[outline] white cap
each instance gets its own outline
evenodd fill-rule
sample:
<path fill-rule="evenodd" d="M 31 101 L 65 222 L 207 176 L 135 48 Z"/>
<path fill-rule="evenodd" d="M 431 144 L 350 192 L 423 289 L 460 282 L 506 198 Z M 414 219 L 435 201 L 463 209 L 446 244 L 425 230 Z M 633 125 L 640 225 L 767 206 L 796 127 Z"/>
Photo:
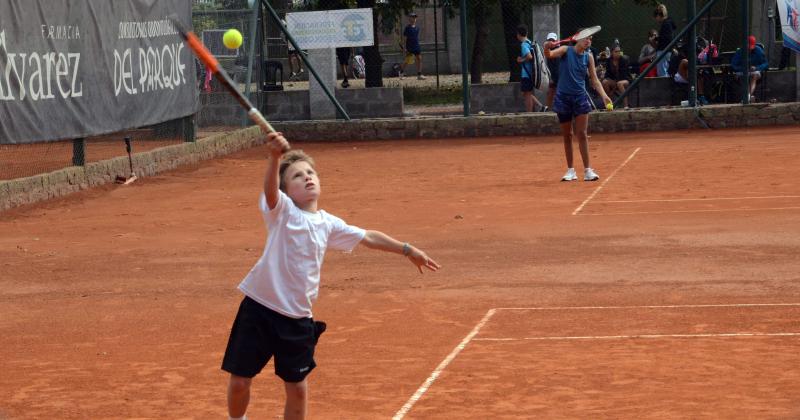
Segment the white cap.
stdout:
<path fill-rule="evenodd" d="M 558 37 L 556 33 L 552 33 L 552 32 L 548 34 L 547 33 L 546 40 L 550 40 L 554 41 L 558 40 Z"/>

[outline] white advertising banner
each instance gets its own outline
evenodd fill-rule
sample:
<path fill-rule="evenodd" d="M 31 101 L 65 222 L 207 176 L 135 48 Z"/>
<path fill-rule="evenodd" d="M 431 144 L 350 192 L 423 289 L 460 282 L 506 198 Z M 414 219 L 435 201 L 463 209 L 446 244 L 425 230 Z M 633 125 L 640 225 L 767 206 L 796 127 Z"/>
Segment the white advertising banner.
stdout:
<path fill-rule="evenodd" d="M 796 53 L 800 53 L 800 0 L 777 0 L 783 37 L 783 42 L 784 46 L 793 49 Z"/>
<path fill-rule="evenodd" d="M 369 46 L 374 45 L 373 20 L 371 7 L 360 9 L 348 9 L 308 12 L 288 13 L 285 18 L 288 30 L 301 49 L 321 49 L 343 47 Z"/>

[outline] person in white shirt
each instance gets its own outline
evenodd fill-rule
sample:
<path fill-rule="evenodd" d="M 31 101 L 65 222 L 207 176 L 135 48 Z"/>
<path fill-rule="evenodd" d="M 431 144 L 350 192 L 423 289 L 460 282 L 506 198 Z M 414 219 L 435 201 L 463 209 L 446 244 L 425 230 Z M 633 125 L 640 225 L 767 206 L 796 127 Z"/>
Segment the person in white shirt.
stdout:
<path fill-rule="evenodd" d="M 267 143 L 271 153 L 259 206 L 269 231 L 268 239 L 262 256 L 238 287 L 245 295 L 232 328 L 221 369 L 230 373 L 227 396 L 230 419 L 244 419 L 249 402 L 252 378 L 260 372 L 271 357 L 275 356 L 275 374 L 284 381 L 286 396 L 284 419 L 302 419 L 306 418 L 308 387 L 306 376 L 317 366 L 313 358 L 316 343 L 326 324 L 313 320 L 311 308 L 318 295 L 321 266 L 327 247 L 348 252 L 361 243 L 369 248 L 402 254 L 422 272 L 424 268 L 435 271 L 441 266 L 416 247 L 399 241 L 381 232 L 352 226 L 319 208 L 320 182 L 313 159 L 301 151 L 282 152 L 290 146 L 281 133 L 269 133 Z"/>

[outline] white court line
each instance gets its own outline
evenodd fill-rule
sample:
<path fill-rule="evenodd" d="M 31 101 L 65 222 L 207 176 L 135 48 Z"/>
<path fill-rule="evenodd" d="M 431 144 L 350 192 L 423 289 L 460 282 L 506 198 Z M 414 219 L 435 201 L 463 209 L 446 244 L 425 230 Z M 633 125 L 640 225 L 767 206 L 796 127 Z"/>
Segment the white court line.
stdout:
<path fill-rule="evenodd" d="M 612 309 L 662 309 L 685 308 L 722 308 L 731 307 L 735 308 L 748 307 L 793 307 L 800 306 L 800 303 L 741 303 L 737 304 L 692 304 L 660 305 L 645 305 L 623 306 L 572 306 L 550 307 L 508 307 L 494 308 L 497 310 L 535 310 L 539 311 L 548 310 L 589 310 Z"/>
<path fill-rule="evenodd" d="M 737 148 L 728 148 L 712 150 L 708 149 L 696 150 L 688 150 L 666 151 L 646 151 L 641 154 L 688 154 L 701 153 L 706 154 L 712 152 L 722 152 L 737 151 L 748 152 L 759 151 L 757 152 L 766 151 L 778 151 L 789 150 L 796 151 L 799 149 L 795 146 L 786 146 L 788 147 L 766 148 L 747 148 L 743 147 Z"/>
<path fill-rule="evenodd" d="M 694 213 L 717 212 L 753 211 L 782 210 L 795 210 L 800 209 L 800 207 L 775 207 L 771 208 L 750 208 L 728 209 L 710 209 L 688 210 L 663 211 L 639 212 L 624 212 L 602 213 L 584 213 L 583 216 L 603 216 L 626 215 L 658 214 L 685 213 Z"/>
<path fill-rule="evenodd" d="M 405 404 L 397 412 L 393 417 L 393 420 L 400 420 L 408 413 L 415 403 L 419 400 L 441 373 L 467 345 L 479 331 L 489 320 L 496 311 L 495 309 L 490 309 L 479 323 L 473 329 L 451 352 L 436 368 L 426 380 Z"/>
<path fill-rule="evenodd" d="M 800 196 L 794 195 L 788 195 L 786 196 L 758 196 L 736 197 L 701 198 L 666 199 L 656 199 L 634 200 L 616 200 L 594 201 L 597 203 L 631 203 L 654 202 L 673 202 L 696 201 L 710 201 L 733 200 L 745 200 L 768 199 L 800 198 Z"/>
<path fill-rule="evenodd" d="M 606 339 L 645 339 L 668 338 L 698 338 L 721 337 L 793 337 L 800 336 L 800 333 L 787 332 L 785 333 L 709 333 L 687 334 L 652 334 L 630 335 L 589 336 L 566 336 L 511 338 L 477 338 L 473 341 L 515 341 L 526 340 L 530 341 L 559 340 L 583 340 Z"/>
<path fill-rule="evenodd" d="M 490 309 L 472 330 L 434 370 L 426 380 L 392 418 L 394 420 L 401 420 L 430 387 L 443 371 L 467 345 L 471 341 L 505 341 L 520 340 L 512 338 L 474 338 L 482 328 L 498 310 L 578 310 L 615 309 L 645 309 L 678 308 L 734 307 L 765 307 L 800 306 L 800 303 L 744 303 L 740 304 L 649 305 L 631 306 L 590 306 L 568 307 L 506 307 Z M 652 334 L 648 335 L 612 336 L 584 336 L 562 337 L 539 337 L 523 338 L 522 340 L 552 340 L 616 338 L 648 338 L 671 337 L 734 336 L 800 336 L 800 333 L 732 333 L 728 334 L 684 334 L 660 335 Z"/>
<path fill-rule="evenodd" d="M 615 169 L 609 177 L 604 180 L 600 186 L 596 188 L 594 192 L 575 209 L 572 214 L 573 216 L 578 214 L 584 207 L 588 202 L 592 200 L 613 177 L 616 173 L 626 165 L 641 149 L 641 147 L 637 147 L 631 154 L 620 166 Z"/>

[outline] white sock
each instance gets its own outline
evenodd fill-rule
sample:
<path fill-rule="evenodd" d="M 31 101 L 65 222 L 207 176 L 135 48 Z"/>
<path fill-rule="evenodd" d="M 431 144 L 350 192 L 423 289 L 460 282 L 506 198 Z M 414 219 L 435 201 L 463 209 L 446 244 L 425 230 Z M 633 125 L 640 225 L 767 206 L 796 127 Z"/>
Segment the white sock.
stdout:
<path fill-rule="evenodd" d="M 229 420 L 247 420 L 247 418 L 246 414 L 241 417 L 233 418 L 235 417 L 229 417 Z"/>

